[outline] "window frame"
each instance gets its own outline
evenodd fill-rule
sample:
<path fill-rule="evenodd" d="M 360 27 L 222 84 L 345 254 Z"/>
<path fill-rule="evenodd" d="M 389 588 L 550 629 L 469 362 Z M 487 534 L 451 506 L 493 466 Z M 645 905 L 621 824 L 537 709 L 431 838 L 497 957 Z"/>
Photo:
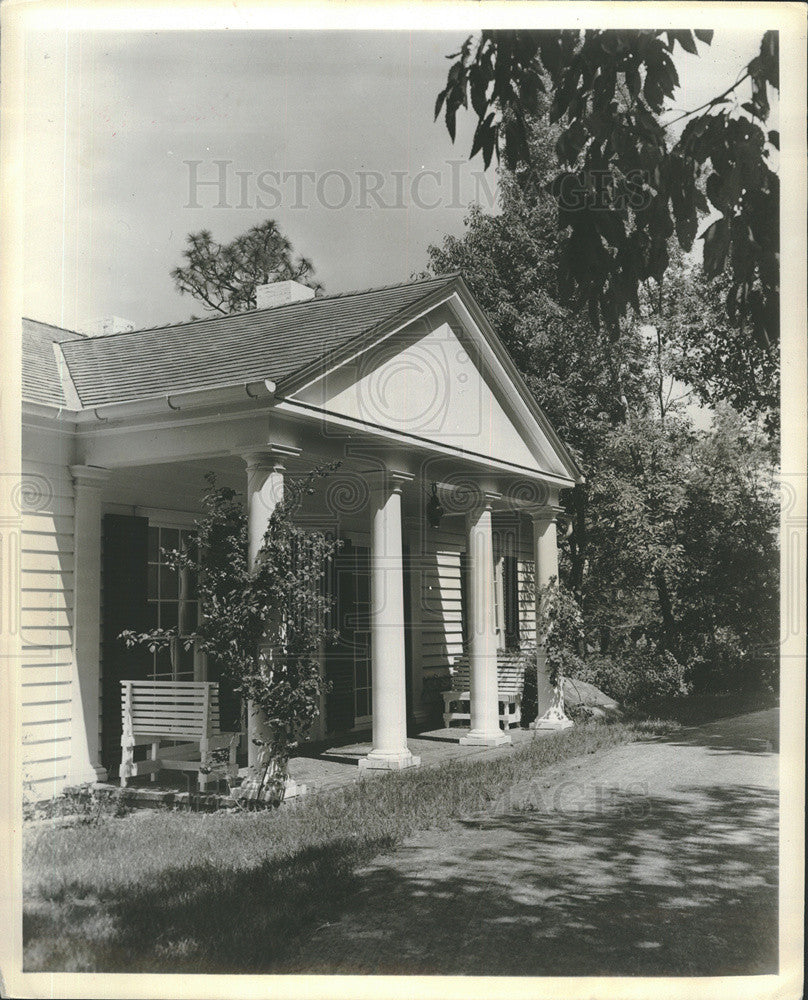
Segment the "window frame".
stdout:
<path fill-rule="evenodd" d="M 175 516 L 162 512 L 151 512 L 141 516 L 147 516 L 149 536 L 153 528 L 158 530 L 158 560 L 156 564 L 151 558 L 151 542 L 147 547 L 147 601 L 149 605 L 162 603 L 160 575 L 164 564 L 161 559 L 162 531 L 178 531 L 178 545 L 184 540 L 184 536 L 196 535 L 196 524 L 193 515 Z M 181 636 L 188 633 L 179 632 L 177 638 L 173 639 L 168 653 L 171 666 L 171 680 L 183 680 L 204 681 L 208 679 L 208 667 L 207 656 L 194 647 L 192 652 L 193 658 L 192 679 L 184 675 L 190 672 L 180 670 L 180 648 Z M 183 605 L 191 601 L 197 605 L 196 625 L 201 621 L 202 613 L 199 597 L 189 598 L 187 593 L 190 588 L 188 569 L 183 569 L 181 573 L 177 590 L 177 624 L 178 630 L 183 622 Z M 153 657 L 153 667 L 149 674 L 152 679 L 168 679 L 165 671 L 158 670 L 158 658 L 161 654 L 154 652 Z M 151 584 L 151 567 L 157 567 L 157 597 L 152 597 Z"/>

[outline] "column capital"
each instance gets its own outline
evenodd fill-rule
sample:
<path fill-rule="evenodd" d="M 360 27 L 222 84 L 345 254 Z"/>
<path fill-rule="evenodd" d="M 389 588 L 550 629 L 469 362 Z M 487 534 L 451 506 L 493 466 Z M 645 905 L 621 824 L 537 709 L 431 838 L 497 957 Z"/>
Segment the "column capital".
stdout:
<path fill-rule="evenodd" d="M 544 505 L 546 506 L 528 508 L 526 511 L 534 522 L 555 522 L 560 514 L 564 514 L 564 508 L 556 505 Z"/>
<path fill-rule="evenodd" d="M 110 470 L 106 468 L 96 466 L 80 465 L 70 465 L 70 472 L 76 486 L 87 486 L 99 488 L 106 482 L 110 474 Z"/>
<path fill-rule="evenodd" d="M 242 450 L 238 453 L 249 469 L 263 467 L 270 469 L 280 466 L 282 467 L 285 460 L 299 457 L 303 449 L 295 446 L 283 445 L 270 443 L 266 445 Z"/>
<path fill-rule="evenodd" d="M 414 474 L 398 469 L 385 468 L 377 469 L 361 473 L 371 488 L 377 490 L 386 488 L 391 492 L 401 493 L 404 487 L 413 482 L 415 478 Z"/>
<path fill-rule="evenodd" d="M 490 490 L 481 490 L 475 494 L 473 505 L 469 507 L 466 513 L 466 518 L 467 524 L 473 524 L 480 517 L 483 512 L 493 512 L 494 504 L 501 500 L 503 495 L 502 493 Z"/>

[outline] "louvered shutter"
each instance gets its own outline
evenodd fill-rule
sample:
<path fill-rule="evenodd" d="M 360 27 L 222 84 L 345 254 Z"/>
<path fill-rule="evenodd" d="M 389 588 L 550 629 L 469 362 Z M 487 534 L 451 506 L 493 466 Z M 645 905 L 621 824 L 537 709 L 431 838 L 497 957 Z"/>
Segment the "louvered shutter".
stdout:
<path fill-rule="evenodd" d="M 102 746 L 103 762 L 111 776 L 117 773 L 121 758 L 121 694 L 120 681 L 124 679 L 146 679 L 152 662 L 152 655 L 146 647 L 127 648 L 118 636 L 125 628 L 145 632 L 149 627 L 147 596 L 147 558 L 148 518 L 106 514 L 103 521 L 102 682 Z"/>

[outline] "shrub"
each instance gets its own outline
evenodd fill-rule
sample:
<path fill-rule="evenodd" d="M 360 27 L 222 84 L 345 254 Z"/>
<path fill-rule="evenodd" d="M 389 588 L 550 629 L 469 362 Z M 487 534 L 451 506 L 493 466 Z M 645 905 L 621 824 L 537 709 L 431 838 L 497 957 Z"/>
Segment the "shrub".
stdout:
<path fill-rule="evenodd" d="M 712 635 L 701 636 L 687 662 L 687 677 L 695 693 L 711 694 L 733 691 L 775 690 L 778 666 L 776 652 L 769 646 L 750 646 L 731 627 L 716 628 Z"/>
<path fill-rule="evenodd" d="M 684 695 L 688 691 L 685 669 L 669 651 L 663 650 L 648 640 L 642 639 L 635 644 L 610 655 L 589 654 L 578 675 L 581 679 L 594 685 L 619 702 L 625 705 L 635 705 L 652 699 Z"/>
<path fill-rule="evenodd" d="M 539 637 L 544 656 L 545 667 L 552 685 L 557 688 L 563 684 L 563 678 L 578 676 L 584 664 L 579 654 L 584 642 L 583 620 L 580 608 L 573 594 L 553 577 L 540 593 Z M 537 696 L 537 646 L 528 643 L 520 648 L 520 666 L 523 672 L 522 715 L 523 725 L 536 718 L 538 713 Z"/>

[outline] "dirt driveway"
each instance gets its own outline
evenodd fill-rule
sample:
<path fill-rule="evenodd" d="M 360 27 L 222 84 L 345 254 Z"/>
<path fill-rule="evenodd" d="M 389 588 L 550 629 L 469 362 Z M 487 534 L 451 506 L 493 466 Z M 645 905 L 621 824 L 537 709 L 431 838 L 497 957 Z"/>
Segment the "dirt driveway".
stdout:
<path fill-rule="evenodd" d="M 293 961 L 278 972 L 463 975 L 734 975 L 777 971 L 777 766 L 778 714 L 768 711 L 725 720 L 665 738 L 619 747 L 598 757 L 575 759 L 516 789 L 497 804 L 494 813 L 453 823 L 451 828 L 426 832 L 358 872 L 356 888 L 336 922 L 316 928 Z"/>

